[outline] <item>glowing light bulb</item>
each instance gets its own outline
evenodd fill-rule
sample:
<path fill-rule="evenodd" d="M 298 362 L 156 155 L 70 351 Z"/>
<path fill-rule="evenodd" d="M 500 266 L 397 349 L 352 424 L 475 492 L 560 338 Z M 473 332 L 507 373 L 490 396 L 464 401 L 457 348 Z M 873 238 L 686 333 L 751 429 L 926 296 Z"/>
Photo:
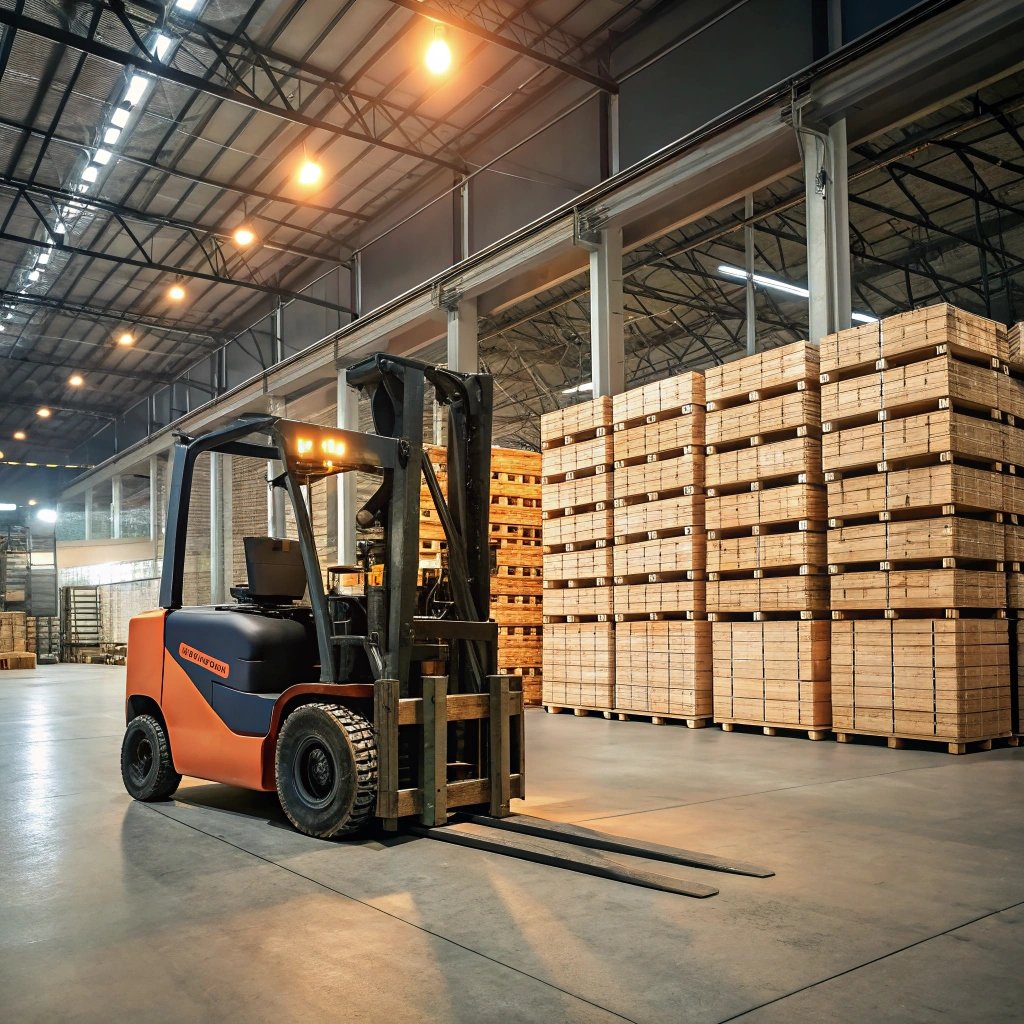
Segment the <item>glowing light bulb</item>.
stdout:
<path fill-rule="evenodd" d="M 84 383 L 84 378 L 79 374 L 75 372 L 68 380 L 68 384 L 73 387 L 81 387 Z"/>
<path fill-rule="evenodd" d="M 179 303 L 185 300 L 186 296 L 185 288 L 180 284 L 175 283 L 167 291 L 167 297 L 169 301 Z"/>
<path fill-rule="evenodd" d="M 241 247 L 246 247 L 252 244 L 256 238 L 255 232 L 247 226 L 242 225 L 234 230 L 233 239 L 236 244 Z"/>
<path fill-rule="evenodd" d="M 20 430 L 14 432 L 13 436 L 14 440 L 23 441 L 27 439 L 26 431 Z"/>
<path fill-rule="evenodd" d="M 426 68 L 433 74 L 440 75 L 448 71 L 451 65 L 452 57 L 451 50 L 442 34 L 438 31 L 426 50 L 425 59 Z"/>
<path fill-rule="evenodd" d="M 125 347 L 133 345 L 135 341 L 134 336 L 129 332 L 125 332 L 120 335 L 117 340 L 118 344 Z"/>
<path fill-rule="evenodd" d="M 323 171 L 320 165 L 316 162 L 307 158 L 302 164 L 298 173 L 298 180 L 301 185 L 308 187 L 316 186 L 321 179 Z"/>
<path fill-rule="evenodd" d="M 52 413 L 50 409 L 46 407 L 41 407 L 36 410 L 36 415 L 41 418 L 46 419 L 51 417 Z"/>

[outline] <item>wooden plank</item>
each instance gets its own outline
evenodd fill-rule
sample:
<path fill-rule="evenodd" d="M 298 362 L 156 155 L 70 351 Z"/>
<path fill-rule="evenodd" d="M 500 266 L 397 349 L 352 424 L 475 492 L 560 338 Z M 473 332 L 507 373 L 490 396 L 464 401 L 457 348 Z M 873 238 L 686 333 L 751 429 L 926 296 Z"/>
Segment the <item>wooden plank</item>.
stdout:
<path fill-rule="evenodd" d="M 374 685 L 374 724 L 378 755 L 378 784 L 376 814 L 392 828 L 396 827 L 399 815 L 398 800 L 399 768 L 398 741 L 400 694 L 400 682 L 396 679 L 379 679 Z"/>
<path fill-rule="evenodd" d="M 510 742 L 510 717 L 512 710 L 509 677 L 502 675 L 488 675 L 489 697 L 489 775 L 490 779 L 489 812 L 494 817 L 506 817 L 510 812 Z"/>
<path fill-rule="evenodd" d="M 447 676 L 424 676 L 422 680 L 423 744 L 421 755 L 421 774 L 423 798 L 421 822 L 429 828 L 447 822 Z"/>

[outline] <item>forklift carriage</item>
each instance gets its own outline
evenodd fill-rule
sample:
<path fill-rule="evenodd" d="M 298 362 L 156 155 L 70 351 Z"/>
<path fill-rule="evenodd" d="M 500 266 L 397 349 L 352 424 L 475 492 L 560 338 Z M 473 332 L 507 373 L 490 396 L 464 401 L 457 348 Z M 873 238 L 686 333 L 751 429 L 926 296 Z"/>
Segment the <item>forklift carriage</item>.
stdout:
<path fill-rule="evenodd" d="M 134 617 L 129 628 L 125 734 L 121 759 L 125 787 L 139 801 L 170 797 L 184 775 L 278 793 L 283 809 L 298 830 L 319 837 L 356 833 L 376 815 L 391 830 L 410 817 L 429 827 L 446 823 L 451 807 L 508 816 L 510 799 L 524 796 L 523 698 L 518 677 L 497 675 L 497 626 L 489 620 L 490 590 L 489 506 L 492 380 L 486 374 L 463 374 L 380 353 L 348 369 L 347 382 L 370 399 L 374 433 L 326 428 L 267 415 L 249 416 L 196 438 L 180 436 L 174 449 L 159 609 Z M 206 452 L 280 463 L 284 470 L 268 484 L 287 491 L 299 539 L 244 538 L 248 583 L 231 588 L 234 604 L 183 608 L 182 594 L 192 478 L 197 459 Z M 357 515 L 357 524 L 382 528 L 382 541 L 362 544 L 362 566 L 332 566 L 331 574 L 363 572 L 362 595 L 326 593 L 307 507 L 311 486 L 341 472 L 375 473 L 381 482 Z M 421 476 L 429 492 L 446 537 L 448 566 L 443 579 L 418 580 Z M 448 414 L 448 499 L 422 446 L 426 383 Z M 369 570 L 375 555 L 383 560 L 382 584 L 373 585 Z M 430 600 L 442 581 L 451 594 L 444 603 Z"/>

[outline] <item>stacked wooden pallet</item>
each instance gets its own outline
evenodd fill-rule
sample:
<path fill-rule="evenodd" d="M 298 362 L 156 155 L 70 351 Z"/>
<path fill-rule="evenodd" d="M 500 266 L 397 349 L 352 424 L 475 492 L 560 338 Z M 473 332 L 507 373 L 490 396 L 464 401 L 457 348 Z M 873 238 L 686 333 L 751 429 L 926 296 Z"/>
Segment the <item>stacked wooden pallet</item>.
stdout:
<path fill-rule="evenodd" d="M 543 700 L 551 708 L 571 707 L 582 712 L 613 707 L 614 664 L 613 616 L 612 407 L 610 398 L 599 398 L 541 417 L 542 469 L 544 613 Z"/>
<path fill-rule="evenodd" d="M 24 612 L 0 612 L 0 670 L 35 668 L 35 654 L 28 651 L 26 616 Z"/>
<path fill-rule="evenodd" d="M 1011 728 L 1014 735 L 1024 736 L 1024 572 L 1024 515 L 1008 515 L 1005 527 L 1005 555 L 1008 573 L 1008 605 L 1010 640 L 1011 689 Z M 1024 391 L 1024 323 L 1015 323 L 1008 329 L 1008 346 L 1007 380 L 1003 382 L 1004 401 L 1000 404 L 1007 410 L 1005 418 L 1010 429 L 1006 433 L 1006 447 L 1004 458 L 1014 469 L 1014 475 L 1019 478 L 1024 471 L 1017 463 L 1024 462 L 1024 413 L 1019 404 Z M 1016 495 L 1016 481 L 1010 485 Z"/>
<path fill-rule="evenodd" d="M 1010 652 L 1009 648 L 1007 550 L 1018 554 L 1019 538 L 1006 530 L 1024 510 L 1024 481 L 1008 469 L 1024 461 L 1016 418 L 1024 411 L 1024 391 L 1007 372 L 1007 333 L 995 323 L 942 304 L 827 337 L 822 343 L 823 458 L 828 480 L 829 552 L 831 579 L 834 728 L 840 740 L 857 733 L 888 736 L 894 746 L 902 739 L 925 739 L 948 743 L 951 750 L 1010 734 Z"/>
<path fill-rule="evenodd" d="M 614 597 L 616 664 L 628 670 L 617 673 L 614 697 L 616 710 L 622 715 L 639 714 L 657 719 L 679 718 L 694 726 L 706 724 L 711 714 L 711 672 L 710 625 L 706 619 L 706 540 L 704 518 L 704 378 L 701 374 L 687 373 L 618 395 L 613 399 L 614 509 Z"/>
<path fill-rule="evenodd" d="M 826 509 L 821 464 L 819 368 L 817 348 L 802 342 L 754 355 L 707 371 L 707 457 L 708 611 L 713 625 L 714 717 L 727 730 L 738 724 L 759 726 L 768 734 L 779 728 L 801 729 L 813 738 L 824 738 L 830 725 L 828 589 L 825 536 Z"/>
<path fill-rule="evenodd" d="M 539 704 L 541 700 L 542 628 L 541 503 L 541 457 L 539 453 L 494 447 L 491 453 L 490 511 L 490 542 L 495 561 L 490 582 L 491 598 L 490 616 L 498 625 L 498 671 L 522 676 L 525 703 Z M 445 546 L 444 534 L 428 491 L 424 488 L 421 496 L 420 561 L 421 567 L 439 567 Z M 447 495 L 446 449 L 436 446 L 425 446 L 425 452 L 434 466 L 443 490 Z"/>

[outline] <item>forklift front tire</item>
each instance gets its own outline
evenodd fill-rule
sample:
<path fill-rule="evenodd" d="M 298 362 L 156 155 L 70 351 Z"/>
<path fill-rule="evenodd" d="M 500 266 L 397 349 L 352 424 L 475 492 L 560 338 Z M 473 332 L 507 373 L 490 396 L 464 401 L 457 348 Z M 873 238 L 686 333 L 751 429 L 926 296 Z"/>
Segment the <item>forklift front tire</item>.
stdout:
<path fill-rule="evenodd" d="M 363 828 L 374 814 L 377 786 L 377 750 L 372 724 L 352 709 L 336 704 L 308 704 L 300 707 L 286 718 L 278 736 L 275 767 L 277 790 L 283 810 L 296 829 L 307 835 L 320 838 L 352 834 Z"/>
<path fill-rule="evenodd" d="M 169 741 L 163 725 L 151 715 L 138 715 L 129 722 L 122 745 L 121 756 L 122 779 L 127 792 L 136 800 L 147 802 L 167 799 L 177 790 L 182 776 L 175 771 L 171 755 Z"/>

